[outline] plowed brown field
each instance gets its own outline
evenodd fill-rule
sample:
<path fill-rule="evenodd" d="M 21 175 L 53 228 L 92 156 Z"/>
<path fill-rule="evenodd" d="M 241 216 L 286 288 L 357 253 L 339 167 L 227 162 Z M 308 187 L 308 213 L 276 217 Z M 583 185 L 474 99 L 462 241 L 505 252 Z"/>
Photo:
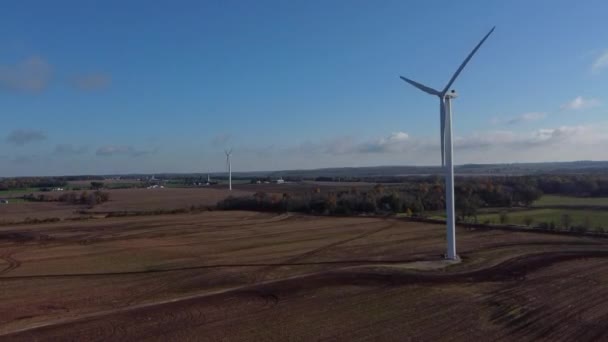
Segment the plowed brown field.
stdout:
<path fill-rule="evenodd" d="M 425 260 L 438 260 L 444 248 L 444 226 L 386 218 L 333 218 L 296 215 L 276 215 L 247 212 L 209 212 L 194 214 L 117 218 L 98 220 L 0 228 L 0 341 L 130 341 L 134 340 L 173 341 L 229 340 L 233 341 L 354 340 L 448 340 L 585 341 L 608 339 L 608 239 L 496 230 L 458 230 L 459 253 L 464 262 L 446 267 L 440 262 L 429 263 Z"/>
<path fill-rule="evenodd" d="M 109 193 L 110 197 L 109 201 L 91 208 L 81 205 L 72 205 L 59 202 L 29 202 L 11 203 L 7 205 L 0 205 L 0 224 L 20 223 L 27 219 L 46 219 L 51 218 L 66 219 L 82 217 L 86 217 L 96 213 L 105 214 L 115 212 L 143 212 L 159 210 L 188 209 L 192 206 L 214 206 L 220 201 L 229 196 L 243 196 L 253 194 L 253 192 L 237 189 L 230 191 L 224 188 L 217 187 L 213 188 L 175 188 L 153 189 L 138 188 L 128 189 L 112 189 L 103 191 Z M 59 197 L 63 192 L 39 192 L 35 195 L 42 194 L 46 196 Z M 79 195 L 81 191 L 74 192 Z M 84 209 L 86 214 L 81 213 Z"/>

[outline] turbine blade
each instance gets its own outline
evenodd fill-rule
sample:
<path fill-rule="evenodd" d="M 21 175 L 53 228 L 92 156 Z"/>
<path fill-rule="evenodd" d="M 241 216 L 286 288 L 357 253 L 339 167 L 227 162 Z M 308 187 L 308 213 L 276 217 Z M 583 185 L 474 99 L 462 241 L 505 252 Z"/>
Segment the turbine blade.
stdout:
<path fill-rule="evenodd" d="M 484 37 L 471 52 L 463 62 L 454 74 L 444 89 L 442 93 L 445 94 L 449 89 L 452 85 L 461 72 L 473 56 L 485 41 L 493 32 L 495 28 L 494 26 Z"/>
<path fill-rule="evenodd" d="M 401 79 L 419 89 L 429 94 L 438 96 L 441 94 L 440 92 L 436 90 L 421 84 L 412 80 L 406 78 L 402 76 L 400 76 Z"/>
<path fill-rule="evenodd" d="M 442 97 L 440 100 L 440 130 L 441 152 L 441 163 L 442 167 L 445 167 L 445 124 L 446 124 L 445 120 L 446 116 L 445 109 L 445 101 Z"/>

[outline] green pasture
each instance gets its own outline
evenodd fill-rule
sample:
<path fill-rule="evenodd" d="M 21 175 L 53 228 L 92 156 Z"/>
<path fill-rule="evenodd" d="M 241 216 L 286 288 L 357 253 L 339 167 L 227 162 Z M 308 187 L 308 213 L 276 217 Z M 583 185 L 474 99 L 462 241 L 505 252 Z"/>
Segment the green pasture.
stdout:
<path fill-rule="evenodd" d="M 562 206 L 604 206 L 608 207 L 608 197 L 573 197 L 569 196 L 547 195 L 543 195 L 540 199 L 533 203 L 532 207 L 539 207 Z"/>
<path fill-rule="evenodd" d="M 581 209 L 568 209 L 545 208 L 541 209 L 533 209 L 505 210 L 507 219 L 507 224 L 525 225 L 527 219 L 532 219 L 532 225 L 537 225 L 544 222 L 548 223 L 553 222 L 558 228 L 563 226 L 564 215 L 568 215 L 572 226 L 588 226 L 589 229 L 600 227 L 608 228 L 608 211 L 601 210 Z M 496 224 L 500 224 L 500 210 L 492 213 L 483 213 L 477 216 L 478 222 L 488 222 Z"/>

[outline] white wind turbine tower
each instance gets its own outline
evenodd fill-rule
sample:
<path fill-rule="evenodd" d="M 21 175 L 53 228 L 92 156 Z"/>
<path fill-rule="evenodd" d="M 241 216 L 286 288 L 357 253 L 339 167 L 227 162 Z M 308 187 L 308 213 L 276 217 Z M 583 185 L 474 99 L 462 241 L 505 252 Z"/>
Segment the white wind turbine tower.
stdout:
<path fill-rule="evenodd" d="M 451 86 L 464 68 L 473 56 L 489 36 L 491 35 L 495 28 L 494 26 L 477 45 L 462 63 L 453 75 L 443 90 L 439 91 L 404 77 L 400 75 L 400 78 L 417 88 L 429 94 L 438 96 L 440 101 L 441 151 L 441 164 L 445 171 L 446 195 L 446 214 L 447 218 L 446 223 L 447 227 L 447 253 L 446 258 L 450 260 L 457 260 L 455 233 L 454 189 L 454 172 L 452 155 L 453 151 L 452 130 L 452 123 L 451 100 L 458 96 L 454 90 L 449 91 Z"/>
<path fill-rule="evenodd" d="M 228 173 L 229 181 L 229 188 L 230 192 L 232 190 L 231 175 L 231 162 L 230 157 L 232 153 L 232 149 L 228 150 L 225 150 L 226 158 L 226 165 Z"/>

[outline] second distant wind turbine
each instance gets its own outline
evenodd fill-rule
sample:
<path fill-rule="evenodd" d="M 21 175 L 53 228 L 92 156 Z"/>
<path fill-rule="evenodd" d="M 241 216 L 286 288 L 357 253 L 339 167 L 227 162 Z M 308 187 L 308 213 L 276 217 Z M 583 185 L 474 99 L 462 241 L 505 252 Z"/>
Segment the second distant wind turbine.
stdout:
<path fill-rule="evenodd" d="M 232 149 L 228 150 L 225 150 L 226 158 L 226 165 L 228 173 L 229 188 L 230 192 L 232 190 L 231 175 L 231 160 L 230 158 L 232 153 Z"/>
<path fill-rule="evenodd" d="M 402 76 L 399 77 L 404 81 L 425 92 L 432 95 L 438 96 L 440 101 L 440 123 L 441 129 L 440 133 L 441 141 L 441 164 L 445 171 L 446 201 L 446 214 L 447 218 L 446 222 L 447 234 L 447 253 L 446 258 L 450 260 L 457 260 L 455 233 L 454 187 L 454 172 L 452 155 L 453 151 L 452 130 L 452 123 L 451 100 L 457 97 L 456 91 L 449 89 L 461 72 L 473 56 L 489 36 L 491 35 L 495 28 L 494 26 L 476 46 L 463 62 L 451 78 L 446 86 L 440 91 L 429 87 Z"/>

